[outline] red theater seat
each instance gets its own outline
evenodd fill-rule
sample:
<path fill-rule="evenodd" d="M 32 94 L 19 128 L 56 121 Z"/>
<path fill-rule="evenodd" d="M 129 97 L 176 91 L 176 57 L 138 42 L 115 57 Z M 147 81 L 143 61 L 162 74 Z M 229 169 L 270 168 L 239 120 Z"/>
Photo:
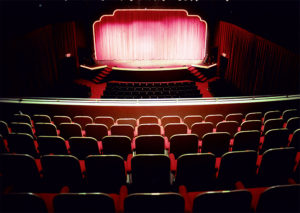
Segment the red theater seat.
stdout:
<path fill-rule="evenodd" d="M 257 157 L 257 152 L 252 150 L 245 151 L 240 151 L 228 152 L 224 154 L 221 158 L 217 181 L 219 189 L 235 189 L 235 185 L 238 181 L 242 182 L 244 186 L 249 187 L 253 187 L 255 182 L 257 166 L 256 167 Z"/>
<path fill-rule="evenodd" d="M 230 191 L 225 191 L 207 192 L 199 195 L 194 199 L 193 204 L 193 212 L 251 212 L 251 204 L 252 196 L 250 192 L 246 190 L 234 190 Z"/>
<path fill-rule="evenodd" d="M 216 157 L 220 157 L 225 153 L 229 151 L 230 138 L 230 134 L 226 132 L 214 132 L 212 133 L 208 133 L 203 136 L 202 142 L 201 153 L 206 153 L 210 152 L 216 155 Z"/>
<path fill-rule="evenodd" d="M 281 184 L 286 184 L 288 183 L 288 179 L 292 176 L 293 169 L 295 165 L 295 162 L 296 152 L 295 148 L 289 147 L 285 148 L 278 148 L 270 149 L 263 153 L 260 165 L 258 172 L 258 182 L 259 186 L 271 186 Z"/>
<path fill-rule="evenodd" d="M 53 117 L 53 121 L 57 128 L 58 127 L 60 127 L 58 126 L 62 123 L 72 123 L 72 121 L 70 117 L 68 116 L 60 115 L 56 115 L 54 116 Z"/>
<path fill-rule="evenodd" d="M 185 203 L 184 199 L 180 194 L 172 192 L 167 192 L 169 193 L 137 193 L 129 195 L 125 198 L 124 203 L 124 211 L 127 212 L 179 212 L 177 213 L 182 212 L 183 213 L 185 208 Z"/>
<path fill-rule="evenodd" d="M 69 139 L 70 153 L 75 156 L 79 159 L 84 159 L 89 155 L 100 155 L 98 144 L 96 139 L 91 137 L 72 137 L 70 138 Z"/>
<path fill-rule="evenodd" d="M 82 135 L 82 130 L 80 125 L 76 123 L 62 123 L 59 125 L 60 135 L 60 136 L 66 140 L 69 140 L 70 137 L 81 137 Z"/>
<path fill-rule="evenodd" d="M 126 176 L 123 158 L 117 155 L 89 155 L 85 160 L 86 173 L 88 192 L 99 192 L 112 193 L 121 194 L 121 187 L 126 185 Z"/>
<path fill-rule="evenodd" d="M 34 125 L 37 123 L 51 123 L 51 119 L 48 115 L 38 114 L 34 114 L 32 118 Z"/>
<path fill-rule="evenodd" d="M 185 154 L 180 156 L 177 161 L 177 171 L 175 180 L 175 184 L 176 188 L 182 185 L 186 186 L 187 191 L 196 191 L 211 190 L 215 189 L 216 173 L 215 163 L 216 161 L 215 155 L 211 153 L 196 153 L 194 154 Z"/>
<path fill-rule="evenodd" d="M 143 136 L 138 136 L 135 140 L 135 154 L 165 154 L 165 151 L 164 146 L 165 142 L 163 137 L 159 135 L 141 135 Z"/>
<path fill-rule="evenodd" d="M 205 122 L 209 122 L 213 123 L 214 127 L 216 127 L 216 125 L 220 122 L 224 120 L 224 116 L 221 114 L 213 114 L 211 115 L 207 115 L 204 120 Z"/>
<path fill-rule="evenodd" d="M 170 179 L 170 160 L 167 155 L 159 154 L 141 154 L 132 157 L 131 164 L 132 168 L 131 177 L 132 183 L 131 181 L 130 192 L 169 192 L 171 188 L 170 189 L 171 184 Z"/>
<path fill-rule="evenodd" d="M 184 119 L 184 123 L 187 124 L 190 129 L 191 129 L 193 124 L 196 123 L 201 122 L 203 121 L 203 117 L 200 115 L 187 115 L 189 116 L 185 116 Z"/>
<path fill-rule="evenodd" d="M 28 154 L 34 157 L 34 158 L 38 158 L 39 156 L 38 154 L 35 146 L 33 137 L 31 135 L 24 133 L 12 133 L 8 135 L 7 141 L 8 147 L 11 153 L 26 154 Z"/>
<path fill-rule="evenodd" d="M 56 136 L 40 136 L 37 138 L 38 148 L 41 156 L 42 155 L 54 154 L 57 155 L 67 155 L 68 153 L 67 147 L 66 146 L 65 141 L 62 137 Z"/>
<path fill-rule="evenodd" d="M 69 193 L 59 194 L 54 197 L 53 201 L 54 211 L 55 213 L 76 212 L 84 213 L 87 212 L 91 213 L 92 212 L 111 212 L 111 213 L 115 212 L 115 207 L 113 198 L 112 198 L 107 194 L 97 192 L 99 193 Z"/>
<path fill-rule="evenodd" d="M 114 123 L 114 118 L 109 116 L 97 116 L 94 121 L 96 124 L 103 124 L 107 126 L 109 130 L 111 127 Z"/>
<path fill-rule="evenodd" d="M 85 128 L 86 136 L 87 137 L 92 137 L 96 139 L 98 141 L 102 141 L 102 138 L 108 135 L 108 127 L 106 125 L 102 124 L 87 124 Z"/>
<path fill-rule="evenodd" d="M 80 166 L 79 161 L 76 157 L 69 155 L 45 155 L 41 157 L 42 173 L 46 188 L 45 191 L 48 192 L 60 192 L 63 187 L 68 187 L 70 192 L 77 192 L 83 190 L 83 179 Z"/>
<path fill-rule="evenodd" d="M 191 129 L 191 133 L 194 134 L 198 135 L 198 138 L 201 140 L 206 133 L 209 133 L 213 132 L 213 127 L 214 129 L 213 123 L 209 122 L 204 122 L 200 123 L 195 123 L 193 124 Z"/>
<path fill-rule="evenodd" d="M 134 136 L 134 127 L 132 125 L 126 124 L 118 124 L 111 126 L 111 135 L 127 136 L 128 137 L 132 140 Z"/>
<path fill-rule="evenodd" d="M 43 123 L 37 122 L 39 123 L 35 123 L 35 134 L 37 137 L 40 136 L 57 136 L 57 129 L 55 125 L 51 123 Z"/>
<path fill-rule="evenodd" d="M 230 113 L 232 114 L 228 114 L 225 118 L 225 121 L 234 121 L 238 122 L 239 126 L 241 124 L 244 118 L 243 114 L 241 113 Z"/>
<path fill-rule="evenodd" d="M 93 119 L 89 116 L 75 116 L 73 119 L 73 121 L 74 123 L 78 123 L 80 125 L 83 130 L 85 130 L 86 125 L 89 124 L 93 123 Z"/>
<path fill-rule="evenodd" d="M 10 191 L 15 192 L 41 192 L 43 187 L 41 178 L 35 160 L 32 156 L 25 154 L 1 154 L 0 157 L 0 172 L 2 175 L 2 184 L 1 182 L 3 188 L 9 187 Z"/>
<path fill-rule="evenodd" d="M 36 194 L 30 192 L 24 193 L 12 193 L 3 195 L 1 204 L 3 205 L 3 212 L 33 212 L 46 213 L 48 212 L 44 201 L 41 197 Z"/>
<path fill-rule="evenodd" d="M 256 130 L 250 130 L 248 131 L 243 131 L 237 132 L 234 136 L 234 142 L 232 147 L 232 151 L 236 151 L 251 150 L 258 151 L 260 140 L 260 132 Z"/>

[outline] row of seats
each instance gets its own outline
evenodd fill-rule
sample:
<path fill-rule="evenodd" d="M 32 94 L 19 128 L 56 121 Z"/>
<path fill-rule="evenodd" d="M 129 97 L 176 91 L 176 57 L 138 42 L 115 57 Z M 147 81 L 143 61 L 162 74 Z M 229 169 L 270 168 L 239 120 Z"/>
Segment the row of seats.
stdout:
<path fill-rule="evenodd" d="M 296 109 L 289 109 L 282 112 L 278 110 L 274 110 L 268 111 L 264 113 L 260 112 L 251 112 L 246 114 L 245 116 L 241 113 L 230 113 L 225 116 L 221 114 L 209 114 L 204 117 L 201 115 L 188 115 L 181 118 L 180 116 L 174 115 L 163 116 L 160 118 L 154 115 L 142 116 L 137 119 L 135 118 L 119 118 L 115 120 L 113 117 L 107 116 L 98 116 L 93 119 L 92 117 L 88 116 L 76 116 L 72 119 L 68 116 L 61 116 L 55 115 L 51 118 L 46 115 L 34 114 L 31 118 L 29 115 L 20 113 L 13 115 L 9 120 L 9 122 L 18 122 L 27 123 L 31 125 L 38 122 L 45 123 L 53 122 L 57 126 L 61 123 L 72 122 L 79 123 L 83 129 L 86 124 L 93 123 L 101 123 L 107 125 L 109 129 L 113 124 L 129 124 L 135 126 L 140 124 L 155 123 L 164 126 L 169 123 L 186 123 L 190 129 L 193 123 L 200 122 L 211 122 L 215 125 L 221 121 L 235 121 L 239 123 L 239 126 L 243 121 L 254 120 L 259 120 L 265 123 L 270 119 L 275 119 L 282 118 L 285 123 L 292 117 L 299 117 L 300 115 L 299 111 Z"/>
<path fill-rule="evenodd" d="M 157 98 L 183 98 L 202 97 L 202 95 L 195 84 L 195 82 L 180 82 L 178 83 L 108 83 L 103 93 L 102 98 Z"/>
<path fill-rule="evenodd" d="M 259 131 L 254 130 L 248 131 L 241 131 L 235 134 L 232 140 L 228 132 L 214 132 L 206 133 L 200 140 L 197 134 L 177 134 L 177 132 L 168 139 L 160 135 L 142 135 L 133 139 L 127 136 L 125 132 L 120 135 L 107 135 L 107 133 L 97 141 L 96 137 L 71 136 L 66 140 L 58 135 L 48 136 L 38 136 L 36 142 L 32 136 L 26 133 L 12 133 L 8 134 L 5 140 L 0 134 L 0 153 L 12 153 L 29 154 L 36 158 L 46 154 L 71 154 L 81 159 L 92 154 L 117 154 L 121 156 L 126 160 L 130 154 L 168 154 L 176 159 L 182 154 L 191 153 L 206 153 L 211 152 L 220 158 L 225 152 L 232 151 L 253 150 L 261 155 L 267 150 L 272 148 L 289 147 L 294 147 L 298 152 L 300 149 L 300 129 L 295 130 L 290 141 L 287 128 L 269 130 L 261 141 Z M 133 127 L 129 126 L 120 126 L 123 127 Z M 131 136 L 134 136 L 132 130 Z"/>
<path fill-rule="evenodd" d="M 255 212 L 299 212 L 299 196 L 300 184 L 292 185 L 280 185 L 264 189 L 259 195 L 254 194 L 247 190 L 217 191 L 211 191 L 202 193 L 198 193 L 194 196 L 189 196 L 185 194 L 173 193 L 141 193 L 131 194 L 116 202 L 110 195 L 103 193 L 63 193 L 54 195 L 52 199 L 42 197 L 38 194 L 30 193 L 7 194 L 2 197 L 2 212 L 38 212 L 42 213 L 53 212 L 140 212 Z M 257 195 L 259 200 L 253 205 L 253 201 Z"/>
<path fill-rule="evenodd" d="M 71 192 L 93 192 L 120 193 L 123 186 L 127 186 L 130 192 L 159 192 L 178 191 L 180 186 L 184 185 L 188 191 L 198 191 L 224 189 L 235 189 L 237 182 L 241 182 L 243 186 L 247 187 L 270 186 L 278 184 L 286 184 L 292 181 L 299 183 L 299 162 L 297 165 L 297 153 L 294 148 L 289 147 L 285 148 L 278 148 L 267 150 L 260 158 L 255 151 L 238 151 L 225 153 L 220 159 L 219 167 L 216 167 L 218 160 L 214 154 L 210 153 L 198 153 L 181 155 L 177 160 L 176 167 L 176 172 L 171 172 L 171 160 L 167 155 L 161 154 L 144 154 L 134 155 L 130 162 L 130 171 L 129 164 L 125 165 L 123 158 L 118 155 L 89 155 L 82 161 L 71 155 L 43 155 L 40 160 L 34 160 L 34 158 L 26 154 L 0 154 L 0 172 L 4 189 L 20 192 L 58 192 L 67 186 Z"/>

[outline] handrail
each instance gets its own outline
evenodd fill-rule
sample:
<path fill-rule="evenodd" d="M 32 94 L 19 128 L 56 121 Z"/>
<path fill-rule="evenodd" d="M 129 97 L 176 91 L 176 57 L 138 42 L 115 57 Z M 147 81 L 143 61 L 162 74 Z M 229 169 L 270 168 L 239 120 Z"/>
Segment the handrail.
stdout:
<path fill-rule="evenodd" d="M 293 94 L 289 95 L 275 95 L 247 96 L 225 97 L 199 98 L 180 98 L 158 99 L 104 99 L 82 98 L 60 98 L 38 97 L 33 97 L 11 98 L 0 98 L 0 103 L 15 104 L 37 104 L 62 105 L 83 105 L 106 106 L 112 105 L 116 106 L 118 105 L 125 106 L 140 106 L 179 105 L 196 105 L 219 104 L 249 103 L 260 102 L 287 101 L 290 100 L 300 100 L 300 94 Z"/>

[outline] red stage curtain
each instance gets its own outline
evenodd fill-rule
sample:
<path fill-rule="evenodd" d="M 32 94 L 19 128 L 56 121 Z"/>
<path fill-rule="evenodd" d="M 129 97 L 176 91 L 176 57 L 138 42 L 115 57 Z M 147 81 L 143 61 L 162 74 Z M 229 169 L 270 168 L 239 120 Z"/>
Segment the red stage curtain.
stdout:
<path fill-rule="evenodd" d="M 94 23 L 94 35 L 96 60 L 200 60 L 205 57 L 206 39 L 206 22 L 200 20 L 198 16 L 188 16 L 185 10 L 118 10 L 111 16 L 104 16 L 98 21 Z"/>
<path fill-rule="evenodd" d="M 215 45 L 219 47 L 219 55 L 225 52 L 228 59 L 228 64 L 225 76 L 226 80 L 232 83 L 246 95 L 279 94 L 284 94 L 299 93 L 299 56 L 282 47 L 232 24 L 220 21 L 218 32 L 216 36 L 216 40 Z"/>

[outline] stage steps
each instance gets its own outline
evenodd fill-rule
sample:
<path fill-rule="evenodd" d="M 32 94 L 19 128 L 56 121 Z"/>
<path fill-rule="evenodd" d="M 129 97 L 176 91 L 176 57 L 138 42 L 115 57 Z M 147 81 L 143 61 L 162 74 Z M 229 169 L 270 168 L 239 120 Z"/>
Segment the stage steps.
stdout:
<path fill-rule="evenodd" d="M 110 73 L 111 73 L 112 69 L 108 67 L 105 68 L 98 73 L 92 80 L 92 82 L 96 83 L 97 84 L 101 83 L 107 78 Z"/>
<path fill-rule="evenodd" d="M 194 67 L 189 67 L 188 69 L 193 76 L 197 79 L 197 81 L 201 82 L 205 82 L 207 79 L 207 77 L 198 69 Z"/>

